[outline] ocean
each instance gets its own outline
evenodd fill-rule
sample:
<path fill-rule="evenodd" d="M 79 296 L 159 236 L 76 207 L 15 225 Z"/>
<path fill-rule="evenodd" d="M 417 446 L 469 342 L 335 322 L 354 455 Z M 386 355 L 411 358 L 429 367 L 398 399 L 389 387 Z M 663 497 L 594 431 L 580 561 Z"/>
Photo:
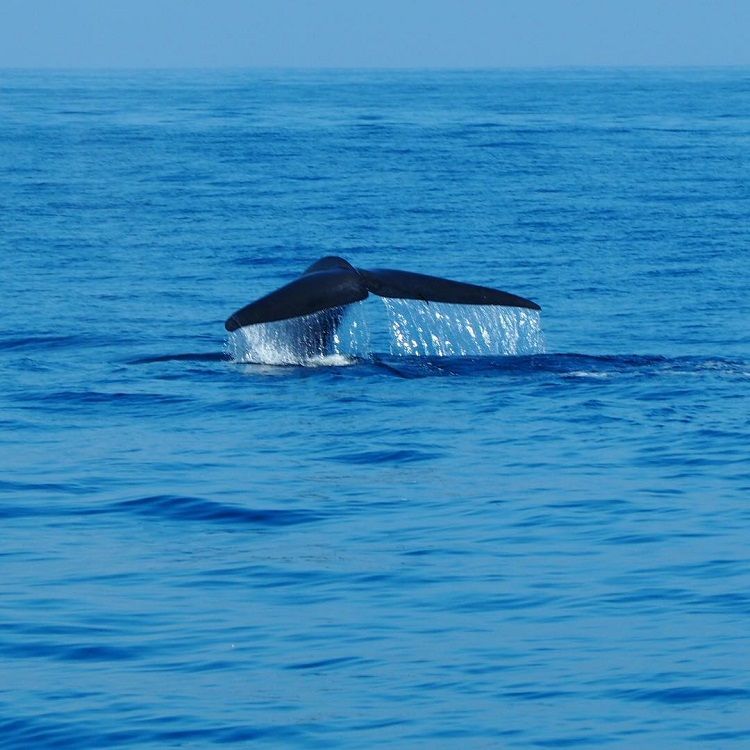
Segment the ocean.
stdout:
<path fill-rule="evenodd" d="M 743 748 L 750 740 L 750 69 L 478 71 L 0 71 L 0 748 L 486 748 Z M 282 285 L 325 255 L 341 255 L 357 267 L 405 269 L 507 290 L 542 305 L 532 336 L 519 349 L 500 327 L 489 350 L 427 349 L 376 312 L 357 351 L 298 363 L 240 353 L 222 323 L 236 309 Z M 414 319 L 427 343 L 447 336 Z"/>

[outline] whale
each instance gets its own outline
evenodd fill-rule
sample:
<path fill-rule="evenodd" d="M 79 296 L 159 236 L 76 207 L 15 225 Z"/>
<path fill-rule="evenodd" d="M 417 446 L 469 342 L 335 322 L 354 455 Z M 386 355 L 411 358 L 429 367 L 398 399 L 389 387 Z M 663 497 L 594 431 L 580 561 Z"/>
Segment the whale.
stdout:
<path fill-rule="evenodd" d="M 321 347 L 325 347 L 341 321 L 346 306 L 365 299 L 371 294 L 382 297 L 469 305 L 485 305 L 522 308 L 539 311 L 541 307 L 531 300 L 497 289 L 414 272 L 383 268 L 371 269 L 356 268 L 343 258 L 336 256 L 326 256 L 313 263 L 291 282 L 235 311 L 225 321 L 225 330 L 232 332 L 245 327 L 291 319 L 316 313 L 325 313 L 315 316 L 316 337 Z"/>

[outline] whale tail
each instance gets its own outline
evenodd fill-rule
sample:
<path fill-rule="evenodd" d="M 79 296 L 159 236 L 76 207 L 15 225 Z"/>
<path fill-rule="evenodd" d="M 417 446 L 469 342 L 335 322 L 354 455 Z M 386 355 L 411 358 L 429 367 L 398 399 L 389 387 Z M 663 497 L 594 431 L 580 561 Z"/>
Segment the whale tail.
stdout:
<path fill-rule="evenodd" d="M 225 321 L 225 328 L 230 332 L 246 326 L 289 319 L 331 309 L 340 312 L 329 317 L 334 329 L 341 317 L 340 310 L 347 305 L 367 298 L 370 293 L 383 297 L 461 304 L 506 306 L 540 310 L 540 306 L 528 299 L 500 290 L 423 274 L 391 269 L 357 269 L 338 256 L 327 256 L 308 267 L 297 279 L 236 311 Z"/>

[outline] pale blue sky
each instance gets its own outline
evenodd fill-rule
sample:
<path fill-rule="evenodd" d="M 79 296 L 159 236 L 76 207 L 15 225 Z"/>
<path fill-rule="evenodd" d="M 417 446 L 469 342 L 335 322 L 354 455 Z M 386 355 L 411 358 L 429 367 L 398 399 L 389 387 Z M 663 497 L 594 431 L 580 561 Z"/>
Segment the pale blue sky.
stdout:
<path fill-rule="evenodd" d="M 0 0 L 0 67 L 475 67 L 685 65 L 750 65 L 750 0 Z"/>

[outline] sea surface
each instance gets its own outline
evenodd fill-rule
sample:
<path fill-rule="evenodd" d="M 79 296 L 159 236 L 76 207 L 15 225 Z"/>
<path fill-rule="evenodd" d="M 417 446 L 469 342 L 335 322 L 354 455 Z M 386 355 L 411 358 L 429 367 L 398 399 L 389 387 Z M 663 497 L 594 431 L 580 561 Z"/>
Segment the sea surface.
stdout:
<path fill-rule="evenodd" d="M 0 71 L 0 748 L 457 748 L 748 748 L 750 736 L 750 70 L 742 69 L 513 71 L 276 71 Z M 222 324 L 232 311 L 290 281 L 318 258 L 333 253 L 362 268 L 394 267 L 504 289 L 542 305 L 533 336 L 519 349 L 499 329 L 493 353 L 424 349 L 383 318 L 359 351 L 286 364 L 239 353 Z M 417 327 L 430 341 L 446 337 L 424 317 Z"/>

